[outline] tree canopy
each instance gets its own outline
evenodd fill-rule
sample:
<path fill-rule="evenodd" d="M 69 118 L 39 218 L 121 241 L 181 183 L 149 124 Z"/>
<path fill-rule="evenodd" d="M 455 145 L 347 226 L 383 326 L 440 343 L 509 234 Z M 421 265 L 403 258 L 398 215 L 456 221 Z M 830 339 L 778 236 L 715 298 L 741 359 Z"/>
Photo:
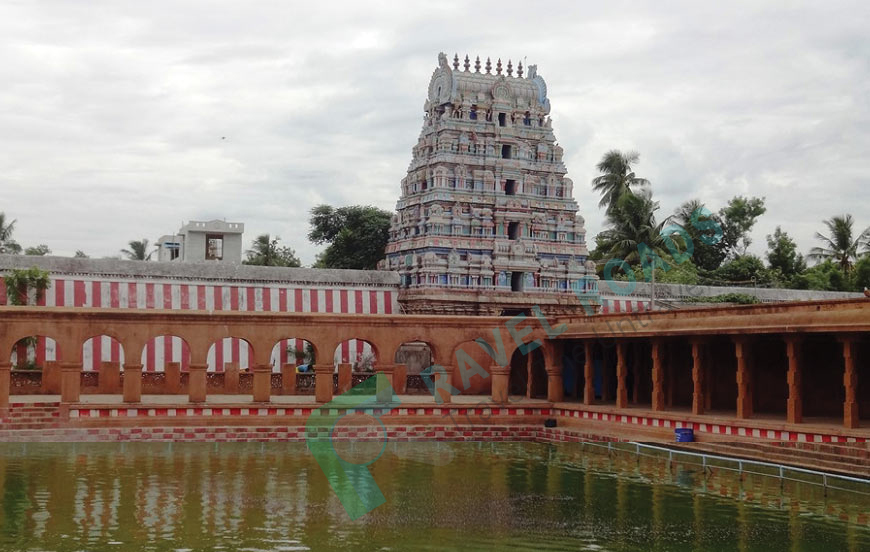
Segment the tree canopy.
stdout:
<path fill-rule="evenodd" d="M 251 249 L 246 251 L 247 257 L 242 264 L 266 266 L 293 267 L 300 267 L 302 264 L 291 247 L 279 245 L 280 237 L 271 238 L 269 234 L 260 234 L 252 243 Z"/>
<path fill-rule="evenodd" d="M 639 163 L 639 154 L 633 151 L 623 152 L 616 150 L 611 150 L 606 153 L 596 167 L 601 175 L 592 180 L 593 190 L 601 193 L 602 197 L 599 203 L 599 207 L 606 207 L 607 213 L 618 206 L 623 197 L 631 195 L 635 189 L 639 190 L 650 185 L 649 181 L 636 175 L 632 169 L 632 165 Z"/>
<path fill-rule="evenodd" d="M 309 240 L 318 245 L 329 244 L 318 257 L 314 267 L 321 268 L 357 269 L 370 270 L 375 269 L 379 261 L 384 258 L 384 254 L 389 235 L 389 230 L 392 213 L 370 206 L 351 206 L 336 208 L 323 204 L 311 209 Z"/>
<path fill-rule="evenodd" d="M 38 301 L 50 284 L 50 276 L 48 272 L 32 266 L 30 269 L 13 269 L 4 277 L 4 281 L 7 292 L 7 300 L 10 305 L 27 305 L 29 297 L 29 290 L 35 290 L 35 299 Z"/>
<path fill-rule="evenodd" d="M 773 235 L 768 235 L 767 240 L 768 248 L 767 257 L 770 269 L 777 271 L 784 281 L 788 281 L 806 269 L 806 263 L 802 255 L 797 252 L 797 245 L 791 237 L 778 226 Z"/>
<path fill-rule="evenodd" d="M 28 247 L 24 250 L 24 255 L 37 256 L 43 256 L 51 254 L 51 249 L 45 244 L 40 244 L 36 246 Z"/>
<path fill-rule="evenodd" d="M 817 260 L 821 261 L 830 260 L 838 264 L 843 271 L 848 274 L 859 254 L 870 252 L 870 226 L 856 236 L 854 234 L 854 221 L 850 213 L 842 216 L 835 216 L 822 222 L 828 229 L 828 236 L 816 231 L 815 237 L 823 243 L 823 247 L 813 247 L 808 257 L 812 260 Z"/>

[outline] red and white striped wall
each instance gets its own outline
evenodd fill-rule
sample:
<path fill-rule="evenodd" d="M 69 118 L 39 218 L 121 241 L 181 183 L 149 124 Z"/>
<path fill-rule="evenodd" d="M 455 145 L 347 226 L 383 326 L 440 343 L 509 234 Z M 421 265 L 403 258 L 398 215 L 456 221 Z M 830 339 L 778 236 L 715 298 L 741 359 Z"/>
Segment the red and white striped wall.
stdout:
<path fill-rule="evenodd" d="M 601 314 L 618 313 L 644 312 L 649 310 L 649 300 L 627 299 L 623 297 L 616 298 L 610 297 L 601 297 Z"/>
<path fill-rule="evenodd" d="M 391 314 L 399 311 L 397 290 L 383 287 L 361 288 L 341 288 L 299 287 L 276 284 L 246 285 L 149 281 L 120 281 L 96 278 L 52 276 L 50 286 L 36 304 L 43 306 L 234 311 L 340 313 L 345 314 Z M 189 363 L 189 347 L 180 337 L 162 336 L 149 341 L 142 353 L 141 361 L 147 371 L 162 371 L 167 362 L 180 362 L 184 370 Z M 222 371 L 225 363 L 238 363 L 241 369 L 250 368 L 251 357 L 249 344 L 242 339 L 226 338 L 212 346 L 208 354 L 209 371 Z M 88 340 L 83 347 L 84 370 L 98 370 L 102 361 L 123 362 L 125 357 L 121 344 L 107 335 Z M 39 336 L 35 345 L 18 344 L 10 355 L 14 365 L 24 364 L 18 359 L 26 359 L 39 365 L 46 361 L 61 360 L 62 353 L 49 336 Z M 334 362 L 366 362 L 372 355 L 372 348 L 368 343 L 358 340 L 350 340 L 341 344 L 334 354 Z M 271 358 L 274 370 L 279 370 L 280 365 L 287 362 L 303 363 L 289 357 L 288 346 L 303 352 L 305 343 L 300 339 L 286 339 L 274 347 Z M 0 278 L 0 304 L 7 304 L 5 284 Z"/>

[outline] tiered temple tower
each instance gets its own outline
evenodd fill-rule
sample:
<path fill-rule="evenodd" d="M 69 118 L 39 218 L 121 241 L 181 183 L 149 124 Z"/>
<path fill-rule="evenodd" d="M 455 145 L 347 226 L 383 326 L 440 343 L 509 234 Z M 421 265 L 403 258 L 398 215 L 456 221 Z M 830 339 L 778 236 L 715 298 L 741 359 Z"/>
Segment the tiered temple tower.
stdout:
<path fill-rule="evenodd" d="M 499 58 L 494 68 L 488 58 L 483 68 L 478 57 L 473 65 L 466 55 L 462 69 L 457 55 L 451 66 L 443 52 L 430 81 L 423 126 L 407 175 L 401 182 L 402 191 L 392 223 L 383 268 L 398 271 L 402 278 L 401 303 L 407 313 L 506 314 L 529 311 L 533 305 L 539 305 L 545 314 L 583 314 L 575 289 L 595 307 L 599 302 L 594 263 L 587 262 L 584 221 L 573 198 L 571 180 L 566 177 L 562 148 L 555 143 L 546 84 L 532 64 L 524 77 L 521 61 L 515 70 L 510 60 L 504 68 Z"/>

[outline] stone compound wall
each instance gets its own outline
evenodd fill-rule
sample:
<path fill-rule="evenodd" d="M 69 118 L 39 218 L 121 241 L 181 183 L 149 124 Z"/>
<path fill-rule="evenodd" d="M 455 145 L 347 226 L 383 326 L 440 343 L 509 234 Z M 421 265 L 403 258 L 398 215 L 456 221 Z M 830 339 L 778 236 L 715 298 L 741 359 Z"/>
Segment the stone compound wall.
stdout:
<path fill-rule="evenodd" d="M 0 275 L 12 269 L 24 269 L 35 266 L 51 273 L 51 286 L 37 304 L 52 307 L 84 307 L 118 309 L 149 309 L 390 314 L 398 312 L 398 275 L 390 272 L 267 267 L 210 262 L 197 263 L 124 261 L 113 259 L 86 259 L 0 255 Z M 141 361 L 147 371 L 162 371 L 168 362 L 179 362 L 185 370 L 190 359 L 185 344 L 177 337 L 157 337 L 148 345 Z M 108 336 L 100 336 L 85 343 L 83 353 L 85 370 L 98 370 L 102 362 L 124 362 L 119 343 Z M 241 369 L 249 368 L 250 356 L 246 342 L 227 338 L 209 354 L 209 370 L 221 371 L 227 362 L 238 363 Z M 12 361 L 16 364 L 24 358 L 38 366 L 58 360 L 56 344 L 51 338 L 39 337 L 34 345 L 19 344 L 12 352 Z M 350 340 L 335 355 L 335 362 L 354 362 L 371 354 L 371 347 L 363 341 Z M 276 369 L 288 361 L 288 347 L 303 351 L 305 343 L 291 339 L 275 350 L 272 361 Z M 0 278 L 0 305 L 7 303 L 5 284 Z"/>
<path fill-rule="evenodd" d="M 799 301 L 850 299 L 864 297 L 861 293 L 803 290 L 725 286 L 710 286 L 657 283 L 655 287 L 656 310 L 663 310 L 673 306 L 678 308 L 684 306 L 710 306 L 709 303 L 694 302 L 693 299 L 700 297 L 713 297 L 725 294 L 742 294 L 756 297 L 763 303 Z M 601 314 L 633 312 L 642 312 L 648 310 L 652 284 L 645 282 L 636 282 L 630 293 L 622 294 L 617 293 L 617 286 L 623 287 L 630 285 L 626 282 L 612 282 L 602 281 L 598 285 L 601 298 Z"/>

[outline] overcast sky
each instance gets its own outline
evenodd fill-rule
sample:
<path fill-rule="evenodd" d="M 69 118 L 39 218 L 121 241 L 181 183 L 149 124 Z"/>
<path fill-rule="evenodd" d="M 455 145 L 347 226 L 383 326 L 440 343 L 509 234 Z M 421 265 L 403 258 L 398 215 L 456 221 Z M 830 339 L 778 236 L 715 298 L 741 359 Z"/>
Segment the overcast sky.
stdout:
<path fill-rule="evenodd" d="M 850 212 L 862 228 L 870 224 L 870 10 L 868 2 L 761 3 L 657 2 L 424 2 L 410 9 L 404 2 L 63 2 L 5 1 L 0 4 L 0 211 L 17 220 L 15 238 L 24 246 L 46 243 L 56 254 L 71 255 L 79 248 L 94 257 L 114 255 L 132 239 L 155 240 L 189 220 L 219 218 L 246 223 L 246 243 L 260 233 L 278 234 L 309 265 L 319 249 L 306 241 L 308 210 L 319 202 L 340 205 L 367 203 L 392 211 L 422 123 L 422 107 L 439 51 L 536 63 L 548 86 L 554 126 L 591 240 L 602 228 L 602 215 L 589 185 L 598 160 L 607 149 L 637 150 L 642 156 L 636 171 L 651 180 L 664 217 L 685 200 L 701 198 L 715 211 L 735 194 L 766 196 L 768 209 L 753 232 L 755 253 L 764 254 L 765 236 L 780 224 L 806 252 L 825 217 Z"/>

